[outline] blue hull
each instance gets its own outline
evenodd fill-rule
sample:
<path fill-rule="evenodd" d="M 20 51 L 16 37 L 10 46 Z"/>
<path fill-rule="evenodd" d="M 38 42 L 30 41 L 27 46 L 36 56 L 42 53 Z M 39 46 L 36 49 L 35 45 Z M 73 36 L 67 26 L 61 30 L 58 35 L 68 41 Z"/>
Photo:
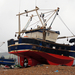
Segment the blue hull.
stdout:
<path fill-rule="evenodd" d="M 8 66 L 13 65 L 15 64 L 15 60 L 13 59 L 0 59 L 0 64 L 5 65 L 10 65 Z"/>

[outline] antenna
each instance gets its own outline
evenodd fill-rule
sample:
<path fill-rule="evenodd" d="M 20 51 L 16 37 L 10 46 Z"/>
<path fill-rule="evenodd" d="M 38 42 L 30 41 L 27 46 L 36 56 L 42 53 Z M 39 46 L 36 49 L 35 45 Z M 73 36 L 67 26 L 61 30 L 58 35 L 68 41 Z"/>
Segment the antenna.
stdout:
<path fill-rule="evenodd" d="M 19 11 L 20 13 L 21 1 L 21 0 L 19 0 Z"/>
<path fill-rule="evenodd" d="M 37 0 L 35 0 L 35 8 L 37 5 Z"/>

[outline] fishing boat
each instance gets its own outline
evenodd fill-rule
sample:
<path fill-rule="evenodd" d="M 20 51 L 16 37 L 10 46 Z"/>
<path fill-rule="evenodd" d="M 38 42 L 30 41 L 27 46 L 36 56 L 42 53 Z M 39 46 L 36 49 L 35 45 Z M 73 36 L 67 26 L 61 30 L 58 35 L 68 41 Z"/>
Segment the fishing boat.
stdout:
<path fill-rule="evenodd" d="M 58 65 L 64 65 L 69 66 L 73 65 L 73 63 L 75 55 L 75 43 L 74 45 L 64 44 L 56 43 L 56 40 L 61 38 L 63 37 L 59 37 L 57 36 L 61 34 L 60 33 L 59 31 L 55 31 L 51 29 L 51 27 L 55 19 L 58 14 L 59 10 L 59 8 L 57 8 L 57 9 L 42 13 L 42 12 L 39 13 L 38 11 L 40 10 L 36 5 L 35 9 L 28 11 L 29 10 L 25 10 L 25 12 L 17 14 L 19 22 L 19 32 L 16 32 L 17 35 L 18 33 L 17 40 L 13 39 L 8 40 L 8 51 L 10 54 L 14 54 L 18 56 L 18 61 L 21 66 L 25 67 L 30 66 L 34 66 L 38 64 L 43 64 Z M 28 22 L 27 23 L 23 29 L 22 31 L 20 28 L 20 16 L 23 15 L 26 17 L 30 17 L 29 18 Z M 37 17 L 36 19 L 38 18 L 39 21 L 36 22 L 35 24 L 36 24 L 36 28 L 32 28 L 32 27 L 29 29 L 27 29 L 30 24 L 31 21 L 32 23 L 32 19 L 35 17 Z M 53 17 L 52 21 L 50 22 L 52 23 L 48 23 L 49 19 L 51 19 Z M 34 13 L 32 15 L 31 11 L 32 12 L 35 12 L 36 14 L 35 16 Z M 40 23 L 39 22 L 41 23 L 39 25 L 37 24 L 36 23 Z M 70 42 L 73 42 L 71 38 Z M 48 17 L 47 19 L 45 18 Z M 50 13 L 50 17 L 49 15 Z M 48 24 L 48 28 L 47 26 Z M 30 15 L 30 14 L 31 13 L 31 15 Z"/>
<path fill-rule="evenodd" d="M 8 66 L 15 65 L 15 59 L 7 59 L 2 56 L 0 59 L 0 65 L 7 65 Z"/>

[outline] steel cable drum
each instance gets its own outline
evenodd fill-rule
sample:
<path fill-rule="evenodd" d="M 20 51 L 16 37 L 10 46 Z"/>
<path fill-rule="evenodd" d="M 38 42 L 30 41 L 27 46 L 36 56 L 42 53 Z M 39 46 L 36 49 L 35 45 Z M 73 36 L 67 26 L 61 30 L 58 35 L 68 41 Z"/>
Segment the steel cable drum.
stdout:
<path fill-rule="evenodd" d="M 73 43 L 74 42 L 75 44 L 75 38 L 73 38 L 69 40 L 69 43 Z"/>

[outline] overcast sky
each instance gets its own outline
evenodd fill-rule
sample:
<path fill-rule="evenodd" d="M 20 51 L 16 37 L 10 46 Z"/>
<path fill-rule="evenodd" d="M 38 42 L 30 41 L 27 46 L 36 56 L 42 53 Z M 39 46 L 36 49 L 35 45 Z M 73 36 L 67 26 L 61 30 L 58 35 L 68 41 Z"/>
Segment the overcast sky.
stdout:
<path fill-rule="evenodd" d="M 6 52 L 8 51 L 7 46 L 7 40 L 12 39 L 13 37 L 13 40 L 15 36 L 14 36 L 16 31 L 18 31 L 18 17 L 15 15 L 20 12 L 18 11 L 23 12 L 25 11 L 23 10 L 30 10 L 35 8 L 35 4 L 36 5 L 41 9 L 47 9 L 45 8 L 50 9 L 56 9 L 58 6 L 60 9 L 59 14 L 63 20 L 73 33 L 74 35 L 75 33 L 75 0 L 0 0 L 0 43 L 1 45 L 3 41 L 4 42 L 6 43 L 0 47 L 0 52 Z M 60 31 L 62 37 L 63 36 L 70 36 L 72 35 L 64 25 L 58 17 L 57 16 L 52 26 L 52 29 L 55 30 L 56 30 Z M 64 41 L 63 41 L 64 43 L 66 42 Z"/>

